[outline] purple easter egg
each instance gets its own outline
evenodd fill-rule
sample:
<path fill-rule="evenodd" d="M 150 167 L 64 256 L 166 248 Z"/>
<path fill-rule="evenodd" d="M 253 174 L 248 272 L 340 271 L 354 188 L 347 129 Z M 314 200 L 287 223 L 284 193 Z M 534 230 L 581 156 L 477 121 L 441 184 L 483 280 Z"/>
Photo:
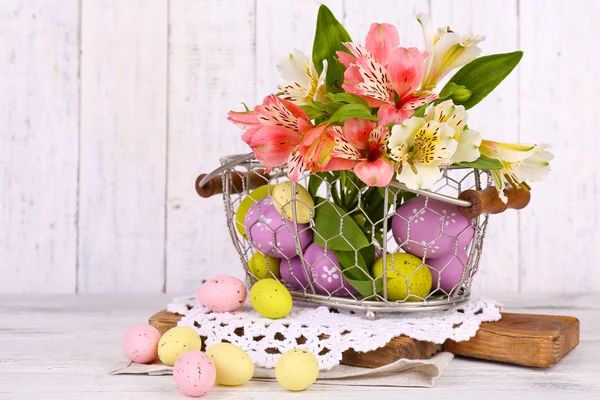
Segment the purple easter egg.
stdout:
<path fill-rule="evenodd" d="M 270 197 L 266 197 L 253 205 L 249 208 L 244 221 L 244 225 L 246 230 L 248 239 L 254 247 L 264 254 L 278 258 L 285 258 L 289 259 L 297 254 L 295 242 L 295 234 L 294 223 L 283 217 L 275 208 Z M 313 234 L 308 224 L 298 224 L 298 235 L 301 248 L 304 249 L 312 242 Z"/>
<path fill-rule="evenodd" d="M 432 276 L 432 286 L 433 290 L 437 289 L 438 287 L 448 294 L 457 286 L 461 280 L 464 267 L 468 262 L 468 256 L 465 251 L 459 250 L 458 254 L 451 253 L 439 258 L 431 259 L 427 259 L 425 263 L 429 266 Z"/>
<path fill-rule="evenodd" d="M 304 252 L 304 256 L 305 264 L 314 287 L 317 292 L 322 294 L 342 296 L 357 295 L 358 293 L 343 277 L 338 261 L 333 251 L 322 247 L 315 243 L 311 243 Z M 300 257 L 294 257 L 285 265 L 280 265 L 280 273 L 282 281 L 298 289 L 309 290 L 308 278 L 303 269 Z"/>
<path fill-rule="evenodd" d="M 474 235 L 474 229 L 472 225 L 472 220 L 461 215 L 456 206 L 447 203 L 422 196 L 419 196 L 409 200 L 398 208 L 392 219 L 392 230 L 395 240 L 405 251 L 417 256 L 432 259 L 438 258 L 454 252 L 457 247 L 460 251 L 468 246 Z"/>

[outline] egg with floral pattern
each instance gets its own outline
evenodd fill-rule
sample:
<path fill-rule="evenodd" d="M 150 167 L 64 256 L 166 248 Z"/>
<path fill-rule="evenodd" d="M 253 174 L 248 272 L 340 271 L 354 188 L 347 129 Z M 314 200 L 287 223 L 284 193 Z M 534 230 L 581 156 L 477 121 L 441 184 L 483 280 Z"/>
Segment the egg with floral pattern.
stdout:
<path fill-rule="evenodd" d="M 250 207 L 246 215 L 244 223 L 248 239 L 257 250 L 266 255 L 278 258 L 291 258 L 297 254 L 295 239 L 295 230 L 294 223 L 283 217 L 274 206 L 271 198 L 266 197 Z M 313 237 L 313 232 L 308 224 L 298 224 L 298 237 L 301 249 L 305 249 L 311 242 Z"/>
<path fill-rule="evenodd" d="M 455 249 L 464 250 L 470 243 L 474 235 L 474 230 L 471 219 L 462 216 L 455 205 L 422 196 L 418 196 L 407 201 L 398 208 L 392 219 L 392 230 L 394 238 L 399 245 L 407 252 L 417 256 L 433 259 L 454 253 Z"/>

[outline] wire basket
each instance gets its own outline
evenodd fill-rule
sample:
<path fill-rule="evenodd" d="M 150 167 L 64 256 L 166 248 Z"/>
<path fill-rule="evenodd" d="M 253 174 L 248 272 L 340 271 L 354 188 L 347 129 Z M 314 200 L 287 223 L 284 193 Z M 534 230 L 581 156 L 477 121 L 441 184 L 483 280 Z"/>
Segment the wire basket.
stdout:
<path fill-rule="evenodd" d="M 357 187 L 355 205 L 349 211 L 330 206 L 335 202 L 341 178 L 326 179 L 318 175 L 303 174 L 297 182 L 291 184 L 291 201 L 283 206 L 291 206 L 291 219 L 271 211 L 271 187 L 288 179 L 284 170 L 276 168 L 266 173 L 264 167 L 251 155 L 229 156 L 221 159 L 222 166 L 209 174 L 199 176 L 195 187 L 203 198 L 222 191 L 229 232 L 250 283 L 266 277 L 278 279 L 288 287 L 295 301 L 363 311 L 371 319 L 379 312 L 410 312 L 448 309 L 469 300 L 473 279 L 478 269 L 488 218 L 487 212 L 470 219 L 458 213 L 458 209 L 471 207 L 471 202 L 457 198 L 464 191 L 481 191 L 491 185 L 491 177 L 487 171 L 458 167 L 444 168 L 442 177 L 431 191 L 407 189 L 403 184 L 394 181 L 378 191 L 382 201 L 379 219 L 371 221 L 363 208 L 370 207 L 364 188 Z M 309 210 L 311 217 L 308 223 L 297 223 L 299 207 L 310 207 L 297 198 L 296 185 L 318 187 L 316 195 L 322 200 Z M 334 221 L 326 230 L 334 233 L 322 237 L 315 222 L 328 206 L 339 214 L 339 228 Z M 345 237 L 345 225 L 360 226 L 368 240 L 368 244 L 355 249 Z M 266 184 L 266 196 L 261 198 L 248 195 L 255 189 Z M 244 199 L 246 216 L 243 223 L 237 213 Z M 258 252 L 263 262 L 258 267 L 250 260 Z M 418 265 L 409 263 L 409 270 L 405 267 L 407 259 L 414 260 L 419 258 Z M 431 282 L 429 289 L 423 287 L 429 278 Z M 267 239 L 260 241 L 258 235 L 266 235 Z M 429 224 L 427 229 L 420 227 Z"/>

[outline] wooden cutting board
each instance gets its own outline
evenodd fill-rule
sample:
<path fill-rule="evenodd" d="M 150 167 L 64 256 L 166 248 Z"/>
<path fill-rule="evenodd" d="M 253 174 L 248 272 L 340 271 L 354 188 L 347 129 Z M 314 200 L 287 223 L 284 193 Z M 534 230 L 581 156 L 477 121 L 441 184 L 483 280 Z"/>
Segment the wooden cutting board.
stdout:
<path fill-rule="evenodd" d="M 478 332 L 471 340 L 462 342 L 447 341 L 444 346 L 428 342 L 420 341 L 403 336 L 392 339 L 386 346 L 370 352 L 356 352 L 351 349 L 343 353 L 341 364 L 369 368 L 375 368 L 389 364 L 401 358 L 410 359 L 426 359 L 443 350 L 462 356 L 528 366 L 545 368 L 553 366 L 579 344 L 579 320 L 573 317 L 529 314 L 502 313 L 501 321 L 482 323 Z M 149 323 L 154 326 L 162 333 L 177 325 L 182 315 L 173 314 L 163 310 L 150 317 Z"/>

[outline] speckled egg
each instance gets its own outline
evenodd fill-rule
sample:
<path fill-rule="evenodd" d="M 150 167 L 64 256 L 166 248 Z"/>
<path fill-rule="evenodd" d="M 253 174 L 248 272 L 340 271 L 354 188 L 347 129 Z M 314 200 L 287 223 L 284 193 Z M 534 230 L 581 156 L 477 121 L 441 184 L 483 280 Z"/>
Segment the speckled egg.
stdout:
<path fill-rule="evenodd" d="M 181 392 L 188 396 L 195 397 L 200 397 L 210 390 L 215 384 L 217 373 L 215 366 L 210 357 L 199 351 L 190 351 L 181 355 L 174 364 L 173 372 L 173 376 L 177 386 Z"/>
<path fill-rule="evenodd" d="M 279 282 L 273 279 L 268 278 L 256 282 L 252 287 L 250 293 L 250 301 L 254 309 L 263 316 L 272 319 L 277 319 L 285 317 L 291 311 L 293 302 L 291 295 L 286 287 Z"/>
<path fill-rule="evenodd" d="M 213 345 L 206 350 L 206 355 L 210 357 L 216 368 L 216 380 L 218 384 L 228 386 L 238 386 L 243 384 L 250 380 L 254 373 L 254 365 L 248 354 L 242 349 L 234 344 L 226 343 L 218 343 Z"/>
<path fill-rule="evenodd" d="M 193 351 L 200 350 L 202 343 L 199 335 L 194 329 L 184 326 L 178 326 L 168 330 L 161 338 L 158 345 L 158 358 L 166 365 L 173 366 L 176 360 L 183 354 L 189 351 Z"/>
<path fill-rule="evenodd" d="M 454 252 L 457 247 L 462 248 L 467 247 L 474 235 L 474 230 L 471 219 L 462 216 L 454 205 L 422 196 L 419 196 L 409 200 L 398 208 L 392 219 L 392 229 L 395 240 L 407 252 L 420 257 L 425 256 L 431 260 Z"/>
<path fill-rule="evenodd" d="M 269 256 L 266 256 L 260 252 L 256 252 L 251 257 L 248 262 L 248 268 L 251 274 L 258 279 L 264 279 L 269 277 L 280 278 L 280 267 L 281 259 Z"/>
<path fill-rule="evenodd" d="M 358 293 L 344 278 L 340 269 L 339 262 L 332 249 L 326 249 L 315 243 L 311 243 L 304 252 L 304 260 L 315 289 L 318 293 L 342 296 L 356 295 Z M 289 263 L 285 263 L 281 269 L 282 279 L 293 287 L 300 289 L 308 287 L 308 282 L 307 277 L 304 271 L 300 257 L 294 257 Z"/>
<path fill-rule="evenodd" d="M 273 203 L 276 208 L 283 216 L 289 220 L 293 220 L 293 207 L 294 201 L 292 201 L 292 182 L 288 181 L 284 181 L 274 186 L 272 193 Z M 296 184 L 295 189 L 296 194 L 295 198 L 296 212 L 296 219 L 298 223 L 308 223 L 312 217 L 312 211 L 315 205 L 314 201 L 307 190 L 299 184 Z"/>
<path fill-rule="evenodd" d="M 271 198 L 268 197 L 251 206 L 246 215 L 245 222 L 246 233 L 249 240 L 257 250 L 264 254 L 278 258 L 290 258 L 297 254 L 295 242 L 295 232 L 294 223 L 286 219 L 278 212 L 274 206 Z M 308 224 L 298 224 L 298 235 L 301 249 L 305 249 L 309 245 L 313 237 L 313 233 Z"/>
<path fill-rule="evenodd" d="M 453 253 L 434 259 L 427 259 L 426 263 L 430 268 L 433 281 L 432 290 L 436 290 L 438 287 L 447 293 L 453 290 L 461 280 L 464 267 L 468 261 L 468 256 L 465 251 L 460 249 L 457 256 Z"/>
<path fill-rule="evenodd" d="M 158 357 L 157 347 L 162 334 L 154 327 L 148 324 L 138 324 L 129 328 L 124 337 L 123 345 L 125 353 L 129 360 L 138 363 L 151 363 Z"/>
<path fill-rule="evenodd" d="M 421 259 L 411 254 L 405 253 L 396 253 L 386 255 L 387 299 L 394 301 L 398 300 L 415 301 L 422 301 L 430 292 L 432 285 L 432 276 L 428 267 L 423 263 Z M 383 257 L 374 263 L 372 274 L 378 280 L 382 279 L 383 267 Z"/>
<path fill-rule="evenodd" d="M 237 278 L 230 276 L 218 276 L 207 281 L 197 290 L 197 297 L 200 303 L 211 310 L 217 312 L 232 312 L 238 310 L 245 302 L 247 294 L 246 284 Z"/>
<path fill-rule="evenodd" d="M 275 370 L 275 375 L 278 382 L 286 389 L 292 391 L 301 391 L 306 389 L 312 385 L 318 377 L 319 370 L 318 361 L 315 355 L 304 349 L 293 349 L 282 354 L 276 363 Z"/>

